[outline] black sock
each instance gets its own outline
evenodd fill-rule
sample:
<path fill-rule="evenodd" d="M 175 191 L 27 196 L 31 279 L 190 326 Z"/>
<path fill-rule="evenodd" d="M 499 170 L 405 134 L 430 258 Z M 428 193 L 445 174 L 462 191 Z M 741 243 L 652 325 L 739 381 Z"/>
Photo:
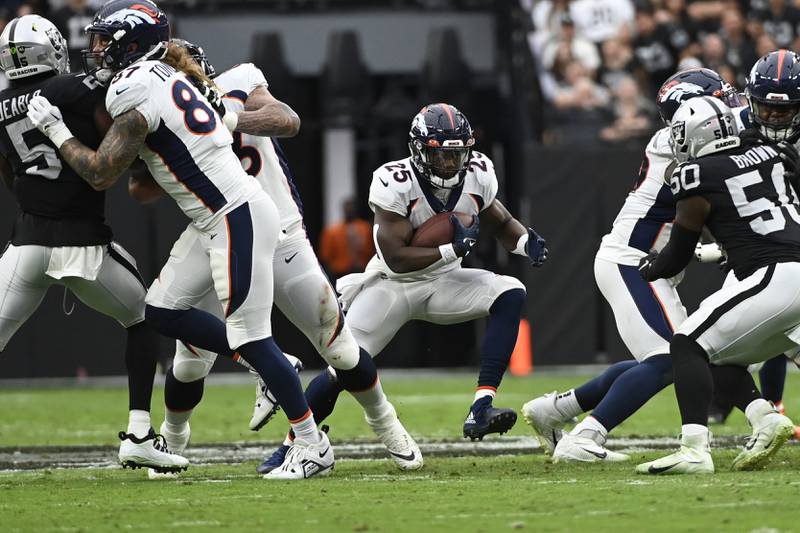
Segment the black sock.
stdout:
<path fill-rule="evenodd" d="M 482 346 L 478 387 L 487 386 L 497 389 L 508 366 L 517 338 L 521 313 L 525 302 L 525 291 L 521 289 L 512 289 L 500 295 L 491 306 L 488 324 Z"/>
<path fill-rule="evenodd" d="M 345 390 L 355 392 L 365 391 L 373 387 L 378 378 L 376 366 L 371 356 L 364 350 L 360 348 L 359 361 L 354 368 L 347 370 L 335 369 L 340 386 Z"/>
<path fill-rule="evenodd" d="M 708 413 L 713 394 L 713 382 L 707 354 L 699 344 L 682 334 L 677 334 L 672 339 L 670 345 L 673 367 L 673 373 L 676 395 L 683 425 L 696 424 L 704 426 L 708 425 Z"/>
<path fill-rule="evenodd" d="M 775 403 L 782 401 L 783 394 L 787 370 L 787 358 L 782 354 L 765 362 L 759 372 L 759 377 L 763 398 Z"/>
<path fill-rule="evenodd" d="M 726 365 L 718 366 L 712 365 L 711 370 L 713 378 L 715 397 L 721 405 L 732 405 L 744 412 L 747 406 L 753 401 L 762 397 L 754 381 L 752 376 L 746 367 L 731 365 Z"/>
<path fill-rule="evenodd" d="M 150 411 L 153 386 L 158 360 L 158 349 L 159 341 L 157 332 L 145 322 L 127 328 L 127 336 L 125 360 L 128 376 L 129 402 L 129 409 Z"/>
<path fill-rule="evenodd" d="M 672 381 L 672 364 L 670 355 L 662 354 L 652 356 L 626 371 L 615 380 L 608 393 L 591 414 L 609 431 L 627 419 Z"/>
<path fill-rule="evenodd" d="M 204 391 L 204 378 L 187 383 L 179 381 L 174 375 L 173 368 L 171 365 L 166 375 L 164 395 L 166 407 L 171 411 L 187 411 L 193 409 L 199 404 L 202 399 Z"/>
<path fill-rule="evenodd" d="M 595 408 L 603 399 L 617 378 L 631 368 L 635 367 L 639 363 L 635 360 L 628 360 L 618 362 L 608 367 L 603 373 L 575 389 L 575 397 L 583 411 L 587 412 Z"/>
<path fill-rule="evenodd" d="M 340 382 L 330 374 L 327 370 L 323 370 L 319 375 L 312 380 L 306 388 L 305 395 L 310 408 L 314 414 L 316 422 L 319 424 L 333 412 L 336 403 L 341 392 L 344 390 Z"/>

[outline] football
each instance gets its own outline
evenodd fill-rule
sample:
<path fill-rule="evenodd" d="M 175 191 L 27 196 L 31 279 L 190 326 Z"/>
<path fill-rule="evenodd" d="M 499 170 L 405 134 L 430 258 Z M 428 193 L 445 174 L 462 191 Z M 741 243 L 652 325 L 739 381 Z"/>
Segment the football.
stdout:
<path fill-rule="evenodd" d="M 472 215 L 460 212 L 442 212 L 430 218 L 417 228 L 412 237 L 410 244 L 412 246 L 434 248 L 452 242 L 453 236 L 453 226 L 450 220 L 450 215 L 456 215 L 464 226 L 468 227 L 472 225 Z"/>

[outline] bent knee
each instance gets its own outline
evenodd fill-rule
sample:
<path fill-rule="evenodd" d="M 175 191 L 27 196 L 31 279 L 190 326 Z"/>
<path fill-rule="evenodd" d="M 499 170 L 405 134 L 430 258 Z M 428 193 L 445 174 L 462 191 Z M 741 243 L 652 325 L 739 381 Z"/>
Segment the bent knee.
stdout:
<path fill-rule="evenodd" d="M 191 360 L 175 361 L 173 364 L 173 373 L 176 379 L 183 383 L 190 383 L 206 377 L 209 373 L 212 365 L 203 360 L 197 360 Z"/>

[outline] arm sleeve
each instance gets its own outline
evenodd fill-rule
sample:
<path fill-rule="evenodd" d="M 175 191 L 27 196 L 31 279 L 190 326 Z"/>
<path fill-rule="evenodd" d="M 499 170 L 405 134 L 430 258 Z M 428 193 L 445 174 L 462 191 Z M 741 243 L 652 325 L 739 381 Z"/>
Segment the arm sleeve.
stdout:
<path fill-rule="evenodd" d="M 142 114 L 147 122 L 148 126 L 148 131 L 152 132 L 157 129 L 160 119 L 156 106 L 150 98 L 149 89 L 144 83 L 135 79 L 123 79 L 118 82 L 112 84 L 109 88 L 106 97 L 106 107 L 110 115 L 115 119 L 122 114 L 134 109 Z"/>
<path fill-rule="evenodd" d="M 648 272 L 648 281 L 652 281 L 663 278 L 670 278 L 680 273 L 688 264 L 693 256 L 695 248 L 700 236 L 700 232 L 696 232 L 689 230 L 678 224 L 673 224 L 669 241 L 659 254 Z"/>

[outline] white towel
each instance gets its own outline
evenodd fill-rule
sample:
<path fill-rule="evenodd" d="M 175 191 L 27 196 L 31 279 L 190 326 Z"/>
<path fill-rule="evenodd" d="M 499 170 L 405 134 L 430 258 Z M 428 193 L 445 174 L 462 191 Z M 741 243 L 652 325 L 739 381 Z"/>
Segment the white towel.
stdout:
<path fill-rule="evenodd" d="M 76 247 L 56 247 L 52 248 L 46 275 L 59 280 L 65 277 L 77 277 L 92 281 L 96 279 L 103 262 L 105 254 L 105 247 L 101 245 L 96 246 Z"/>

